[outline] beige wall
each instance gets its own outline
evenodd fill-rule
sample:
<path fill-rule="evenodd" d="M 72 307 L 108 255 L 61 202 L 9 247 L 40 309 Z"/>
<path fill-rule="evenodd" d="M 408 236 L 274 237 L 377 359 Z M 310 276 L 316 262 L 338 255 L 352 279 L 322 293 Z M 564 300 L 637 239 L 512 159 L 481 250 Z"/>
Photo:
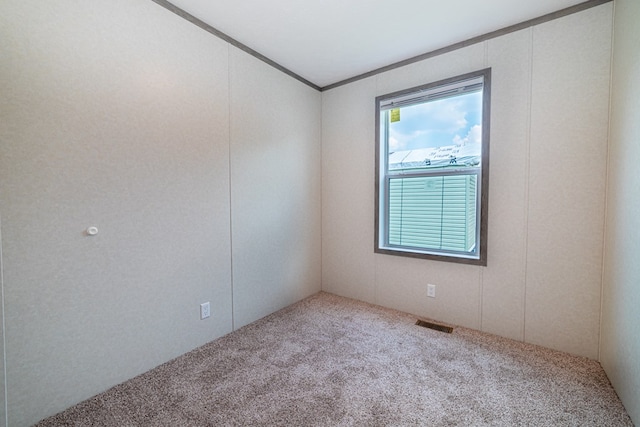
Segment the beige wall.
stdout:
<path fill-rule="evenodd" d="M 612 13 L 610 3 L 368 78 L 323 93 L 323 167 L 322 176 L 323 290 L 448 322 L 593 358 L 598 357 L 604 216 Z M 487 67 L 492 67 L 491 161 L 489 203 L 489 234 L 488 267 L 481 267 L 374 254 L 374 97 Z M 426 298 L 427 283 L 436 284 L 436 299 Z"/>
<path fill-rule="evenodd" d="M 320 94 L 240 50 L 233 49 L 231 56 L 231 183 L 233 250 L 234 327 L 241 327 L 320 290 L 321 224 L 320 192 L 321 176 L 320 119 L 321 109 Z"/>
<path fill-rule="evenodd" d="M 602 317 L 601 363 L 635 424 L 640 426 L 640 215 L 640 175 L 637 170 L 640 157 L 640 122 L 638 116 L 640 109 L 640 52 L 637 47 L 640 36 L 640 3 L 636 0 L 615 0 L 614 43 L 610 139 L 607 205 L 605 266 Z"/>
<path fill-rule="evenodd" d="M 0 424 L 19 426 L 30 424 L 254 320 L 320 290 L 320 93 L 264 64 L 148 0 L 84 1 L 59 0 L 54 2 L 25 0 L 0 3 L 0 207 L 2 254 L 3 328 L 8 414 L 2 413 Z M 199 303 L 210 300 L 212 318 L 199 320 Z M 90 226 L 97 226 L 100 234 L 91 238 L 83 233 Z"/>

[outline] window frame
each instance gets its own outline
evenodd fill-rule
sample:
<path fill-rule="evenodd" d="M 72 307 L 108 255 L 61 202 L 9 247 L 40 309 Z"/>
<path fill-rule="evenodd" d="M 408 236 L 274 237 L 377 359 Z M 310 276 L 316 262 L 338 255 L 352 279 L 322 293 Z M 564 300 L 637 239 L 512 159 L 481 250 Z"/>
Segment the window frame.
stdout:
<path fill-rule="evenodd" d="M 435 260 L 483 266 L 487 266 L 488 230 L 489 170 L 491 85 L 491 67 L 480 70 L 433 82 L 423 85 L 375 97 L 375 212 L 374 253 Z M 476 240 L 477 249 L 477 256 L 472 257 L 464 254 L 451 251 L 427 250 L 406 246 L 387 245 L 389 230 L 389 222 L 387 213 L 389 208 L 388 197 L 385 192 L 385 183 L 389 178 L 387 170 L 387 155 L 383 154 L 382 150 L 386 149 L 386 143 L 381 136 L 381 118 L 384 114 L 380 106 L 386 101 L 399 98 L 408 99 L 420 98 L 420 93 L 432 91 L 439 87 L 453 85 L 460 82 L 481 78 L 483 79 L 482 96 L 482 146 L 480 170 L 477 176 L 480 181 L 478 185 L 479 195 L 476 199 L 476 220 L 479 224 Z M 430 176 L 444 176 L 453 175 L 448 170 L 439 172 L 429 172 Z M 413 173 L 409 172 L 403 175 L 407 178 L 427 175 L 419 172 Z M 463 173 L 452 173 L 459 176 Z"/>

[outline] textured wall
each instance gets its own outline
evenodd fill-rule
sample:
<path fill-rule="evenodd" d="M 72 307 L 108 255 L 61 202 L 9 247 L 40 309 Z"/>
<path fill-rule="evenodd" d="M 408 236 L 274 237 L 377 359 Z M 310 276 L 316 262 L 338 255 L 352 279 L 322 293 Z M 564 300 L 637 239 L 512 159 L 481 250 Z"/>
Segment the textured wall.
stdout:
<path fill-rule="evenodd" d="M 598 355 L 599 323 L 603 237 L 612 10 L 610 3 L 416 63 L 323 93 L 323 290 L 425 316 L 597 359 Z M 480 267 L 384 255 L 373 253 L 374 177 L 374 97 L 487 67 L 492 67 L 491 161 L 489 207 L 489 232 L 488 267 Z M 426 298 L 427 283 L 437 284 L 437 299 Z"/>
<path fill-rule="evenodd" d="M 320 94 L 263 63 L 246 59 L 242 52 L 148 0 L 24 2 L 0 2 L 0 94 L 0 201 L 8 421 L 11 426 L 27 425 L 224 334 L 241 325 L 320 290 Z M 199 303 L 210 300 L 212 318 L 199 320 Z M 84 233 L 88 226 L 97 226 L 100 232 L 91 238 Z M 277 218 L 278 212 L 294 213 L 301 219 Z"/>
<path fill-rule="evenodd" d="M 320 239 L 320 181 L 320 123 L 321 105 L 319 92 L 300 83 L 293 84 L 290 77 L 235 48 L 231 56 L 231 182 L 233 246 L 234 324 L 236 328 L 243 326 L 320 290 Z"/>
<path fill-rule="evenodd" d="M 615 0 L 615 8 L 611 124 L 608 179 L 605 266 L 602 318 L 601 362 L 622 401 L 636 425 L 640 425 L 640 310 L 640 218 L 640 175 L 637 170 L 640 157 L 640 122 L 637 115 L 640 110 L 640 52 L 637 47 L 640 36 L 640 3 L 635 0 Z"/>
<path fill-rule="evenodd" d="M 529 165 L 525 337 L 530 342 L 593 358 L 598 358 L 599 323 L 604 229 L 604 219 L 612 20 L 611 15 L 612 3 L 536 27 L 533 31 L 531 125 Z"/>

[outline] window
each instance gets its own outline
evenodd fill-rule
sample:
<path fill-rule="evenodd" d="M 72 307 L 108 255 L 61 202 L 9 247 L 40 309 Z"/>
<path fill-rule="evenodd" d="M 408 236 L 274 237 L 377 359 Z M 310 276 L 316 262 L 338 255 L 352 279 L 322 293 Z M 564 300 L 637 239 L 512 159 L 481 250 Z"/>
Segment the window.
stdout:
<path fill-rule="evenodd" d="M 376 98 L 376 252 L 481 265 L 487 265 L 487 223 L 488 201 L 490 91 L 491 69 L 475 72 Z"/>

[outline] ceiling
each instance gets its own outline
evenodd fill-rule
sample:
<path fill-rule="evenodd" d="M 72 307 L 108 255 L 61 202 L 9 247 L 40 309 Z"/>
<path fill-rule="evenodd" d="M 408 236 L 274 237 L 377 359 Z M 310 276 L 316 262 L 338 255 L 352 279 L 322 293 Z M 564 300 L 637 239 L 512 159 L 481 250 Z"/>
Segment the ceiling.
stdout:
<path fill-rule="evenodd" d="M 324 87 L 397 62 L 482 35 L 584 2 L 584 0 L 316 0 L 312 1 L 290 0 L 168 0 L 174 5 L 319 87 Z"/>

